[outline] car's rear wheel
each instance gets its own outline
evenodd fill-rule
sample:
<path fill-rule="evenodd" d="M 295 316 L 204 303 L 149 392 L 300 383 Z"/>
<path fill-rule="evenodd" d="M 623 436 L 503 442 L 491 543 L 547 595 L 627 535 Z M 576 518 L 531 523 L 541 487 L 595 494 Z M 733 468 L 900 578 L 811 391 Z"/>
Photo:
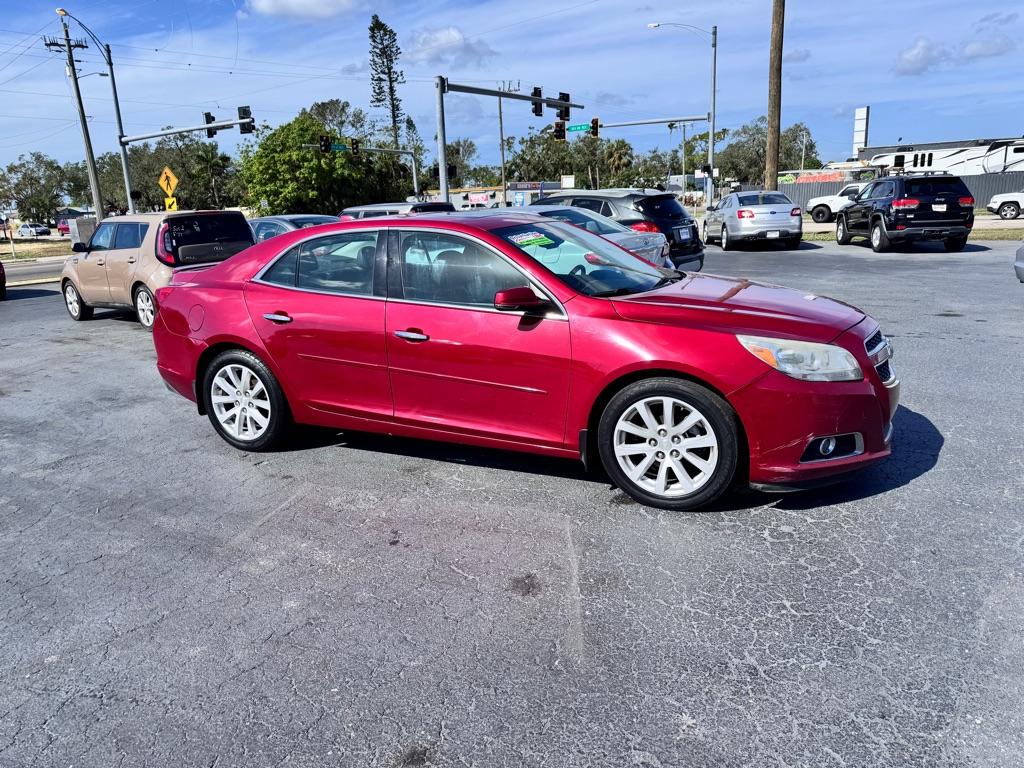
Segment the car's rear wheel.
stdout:
<path fill-rule="evenodd" d="M 727 228 L 724 224 L 721 229 L 720 242 L 721 250 L 727 251 L 731 250 L 735 247 L 729 236 Z"/>
<path fill-rule="evenodd" d="M 85 304 L 73 283 L 69 280 L 64 283 L 63 293 L 66 307 L 72 319 L 76 321 L 89 320 L 93 315 L 93 308 Z"/>
<path fill-rule="evenodd" d="M 283 391 L 269 368 L 257 357 L 248 351 L 236 349 L 222 352 L 209 365 L 203 378 L 203 393 L 205 409 L 214 428 L 225 441 L 238 448 L 250 451 L 262 451 L 271 449 L 281 441 L 287 429 L 289 418 L 287 406 Z"/>
<path fill-rule="evenodd" d="M 880 221 L 876 221 L 872 226 L 870 234 L 870 239 L 872 250 L 877 253 L 885 252 L 889 247 L 890 241 Z"/>
<path fill-rule="evenodd" d="M 599 450 L 603 466 L 616 485 L 632 498 L 649 506 L 678 511 L 690 510 L 708 504 L 725 492 L 735 475 L 739 452 L 738 428 L 734 412 L 721 397 L 699 384 L 674 378 L 660 377 L 636 382 L 624 388 L 611 399 L 601 416 L 598 432 Z"/>
<path fill-rule="evenodd" d="M 1002 219 L 1007 220 L 1015 219 L 1019 216 L 1021 209 L 1017 203 L 1012 202 L 1008 202 L 1001 205 L 998 210 L 998 214 Z"/>
<path fill-rule="evenodd" d="M 851 242 L 852 238 L 849 232 L 846 221 L 844 216 L 841 215 L 837 217 L 836 226 L 836 240 L 839 245 L 847 245 Z"/>
<path fill-rule="evenodd" d="M 826 223 L 831 220 L 832 216 L 831 210 L 826 205 L 818 205 L 813 208 L 811 214 L 812 220 L 817 223 Z"/>
<path fill-rule="evenodd" d="M 958 252 L 963 250 L 967 243 L 968 239 L 967 237 L 958 237 L 954 238 L 949 238 L 943 241 L 944 248 L 948 252 Z"/>
<path fill-rule="evenodd" d="M 783 241 L 784 247 L 791 250 L 795 250 L 799 249 L 802 241 L 802 237 L 795 237 L 793 238 L 789 238 Z"/>
<path fill-rule="evenodd" d="M 156 304 L 152 293 L 145 285 L 141 285 L 136 288 L 133 301 L 138 321 L 143 328 L 151 331 L 155 320 L 156 310 Z"/>

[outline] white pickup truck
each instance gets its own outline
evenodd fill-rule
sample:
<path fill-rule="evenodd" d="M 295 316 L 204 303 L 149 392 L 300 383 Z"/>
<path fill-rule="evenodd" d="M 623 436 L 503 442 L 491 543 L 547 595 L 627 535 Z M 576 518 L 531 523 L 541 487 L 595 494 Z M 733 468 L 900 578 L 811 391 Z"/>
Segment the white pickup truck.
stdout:
<path fill-rule="evenodd" d="M 805 211 L 810 214 L 814 222 L 821 223 L 833 221 L 837 212 L 850 204 L 859 192 L 871 182 L 859 182 L 845 185 L 837 194 L 813 198 L 808 201 L 805 207 Z"/>

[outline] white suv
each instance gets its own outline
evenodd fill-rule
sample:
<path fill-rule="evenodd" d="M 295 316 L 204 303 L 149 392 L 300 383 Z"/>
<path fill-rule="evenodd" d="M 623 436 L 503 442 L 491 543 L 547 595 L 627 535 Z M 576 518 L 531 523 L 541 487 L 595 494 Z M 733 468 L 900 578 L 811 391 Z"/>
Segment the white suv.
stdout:
<path fill-rule="evenodd" d="M 1016 219 L 1024 208 L 1024 190 L 1016 192 L 1004 193 L 993 195 L 986 207 L 988 211 L 998 214 L 1004 220 Z"/>
<path fill-rule="evenodd" d="M 805 211 L 810 214 L 814 222 L 823 223 L 832 221 L 838 211 L 850 204 L 863 188 L 871 182 L 849 183 L 841 189 L 837 194 L 813 198 L 808 201 L 805 207 Z"/>

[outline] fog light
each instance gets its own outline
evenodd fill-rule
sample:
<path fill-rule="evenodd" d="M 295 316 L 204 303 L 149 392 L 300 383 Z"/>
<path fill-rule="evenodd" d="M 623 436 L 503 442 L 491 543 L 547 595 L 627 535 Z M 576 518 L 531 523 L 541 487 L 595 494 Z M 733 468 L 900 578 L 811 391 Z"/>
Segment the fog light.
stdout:
<path fill-rule="evenodd" d="M 819 453 L 823 456 L 830 456 L 835 450 L 837 443 L 836 439 L 833 437 L 829 437 L 821 440 L 819 447 Z"/>

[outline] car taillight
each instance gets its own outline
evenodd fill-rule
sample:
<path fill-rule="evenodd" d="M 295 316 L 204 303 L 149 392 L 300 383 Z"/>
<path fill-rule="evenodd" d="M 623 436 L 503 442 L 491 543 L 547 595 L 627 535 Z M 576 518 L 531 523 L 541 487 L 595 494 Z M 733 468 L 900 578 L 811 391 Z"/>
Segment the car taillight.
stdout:
<path fill-rule="evenodd" d="M 959 205 L 962 207 L 974 207 L 975 203 L 975 199 L 971 196 L 959 197 Z"/>
<path fill-rule="evenodd" d="M 738 219 L 751 219 L 755 218 L 755 214 L 752 210 L 746 209 L 741 209 L 737 211 L 736 215 Z"/>
<path fill-rule="evenodd" d="M 896 199 L 892 201 L 892 208 L 900 210 L 912 210 L 920 206 L 920 201 L 918 199 L 910 198 L 905 198 L 903 199 Z"/>
<path fill-rule="evenodd" d="M 639 221 L 629 225 L 629 227 L 635 231 L 650 233 L 657 233 L 660 231 L 656 225 L 648 221 Z"/>
<path fill-rule="evenodd" d="M 798 217 L 802 215 L 802 210 L 798 207 L 795 207 L 791 209 L 791 211 L 790 216 Z"/>
<path fill-rule="evenodd" d="M 165 221 L 161 226 L 158 232 L 156 240 L 156 256 L 159 261 L 170 266 L 174 266 L 175 260 L 172 251 L 172 245 L 170 240 L 169 227 Z"/>

